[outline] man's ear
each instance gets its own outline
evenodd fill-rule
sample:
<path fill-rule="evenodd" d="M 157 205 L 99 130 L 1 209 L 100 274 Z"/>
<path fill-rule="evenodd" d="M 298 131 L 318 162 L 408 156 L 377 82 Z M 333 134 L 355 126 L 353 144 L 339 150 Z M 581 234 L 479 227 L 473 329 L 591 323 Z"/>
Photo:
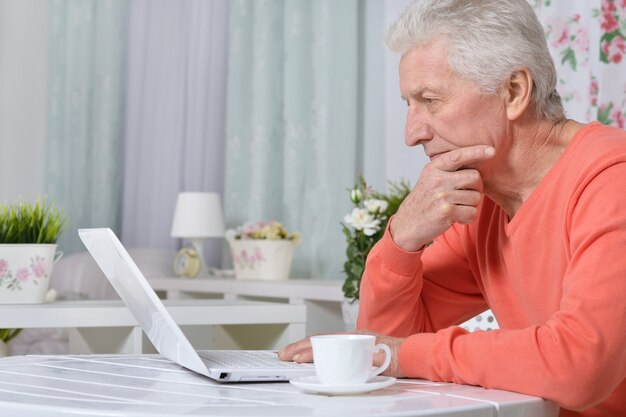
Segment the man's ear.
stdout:
<path fill-rule="evenodd" d="M 531 105 L 531 96 L 534 84 L 530 72 L 525 68 L 513 72 L 505 84 L 503 90 L 507 115 L 507 118 L 511 121 L 518 119 Z"/>

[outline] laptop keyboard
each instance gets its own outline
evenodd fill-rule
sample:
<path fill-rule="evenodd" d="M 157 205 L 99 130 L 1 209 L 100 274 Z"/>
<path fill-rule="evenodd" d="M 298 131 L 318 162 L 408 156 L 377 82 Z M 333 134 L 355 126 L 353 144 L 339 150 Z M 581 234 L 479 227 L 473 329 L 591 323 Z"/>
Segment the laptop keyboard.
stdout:
<path fill-rule="evenodd" d="M 276 352 L 270 351 L 230 350 L 208 350 L 206 351 L 197 351 L 198 355 L 203 359 L 220 366 L 226 368 L 244 369 L 249 368 L 293 368 L 312 367 L 312 364 L 300 364 L 293 362 L 288 362 L 280 360 L 277 356 Z"/>

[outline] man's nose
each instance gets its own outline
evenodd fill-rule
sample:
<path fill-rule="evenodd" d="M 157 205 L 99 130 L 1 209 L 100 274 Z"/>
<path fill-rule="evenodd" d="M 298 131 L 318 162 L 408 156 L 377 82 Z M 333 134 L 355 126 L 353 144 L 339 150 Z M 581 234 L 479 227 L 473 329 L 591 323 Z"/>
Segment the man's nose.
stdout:
<path fill-rule="evenodd" d="M 424 142 L 432 139 L 432 130 L 428 124 L 415 112 L 410 109 L 408 110 L 405 128 L 405 143 L 409 146 L 413 147 L 422 144 Z"/>

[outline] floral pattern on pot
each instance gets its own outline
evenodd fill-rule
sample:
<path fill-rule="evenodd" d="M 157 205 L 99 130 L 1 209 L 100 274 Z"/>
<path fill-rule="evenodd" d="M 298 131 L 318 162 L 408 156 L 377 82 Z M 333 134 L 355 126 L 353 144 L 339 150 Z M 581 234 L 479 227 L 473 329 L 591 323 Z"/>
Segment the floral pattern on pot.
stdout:
<path fill-rule="evenodd" d="M 11 291 L 22 290 L 21 284 L 29 281 L 36 285 L 39 285 L 39 280 L 48 278 L 49 276 L 45 258 L 36 255 L 35 257 L 30 259 L 30 267 L 22 266 L 12 269 L 7 260 L 0 258 L 0 287 L 5 287 Z"/>
<path fill-rule="evenodd" d="M 233 262 L 238 268 L 245 269 L 254 269 L 263 263 L 267 261 L 261 250 L 256 246 L 253 253 L 248 254 L 248 250 L 244 249 L 237 253 L 233 253 L 232 258 L 233 258 Z"/>
<path fill-rule="evenodd" d="M 293 253 L 297 243 L 292 240 L 283 239 L 277 240 L 236 239 L 229 241 L 230 249 L 236 278 L 241 279 L 256 279 L 283 280 L 289 277 Z"/>

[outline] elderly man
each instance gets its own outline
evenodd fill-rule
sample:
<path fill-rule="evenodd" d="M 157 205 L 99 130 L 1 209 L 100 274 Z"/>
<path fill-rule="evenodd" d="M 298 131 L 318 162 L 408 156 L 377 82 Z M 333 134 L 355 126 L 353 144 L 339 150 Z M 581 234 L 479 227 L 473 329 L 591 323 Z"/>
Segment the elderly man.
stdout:
<path fill-rule="evenodd" d="M 526 0 L 428 0 L 413 2 L 386 35 L 389 48 L 400 53 L 400 89 L 407 106 L 405 138 L 409 146 L 422 145 L 430 160 L 412 191 L 390 222 L 384 236 L 370 253 L 362 282 L 358 328 L 378 332 L 379 340 L 391 345 L 394 356 L 389 374 L 511 390 L 550 399 L 561 405 L 561 416 L 626 416 L 626 231 L 626 132 L 595 123 L 585 125 L 566 119 L 556 89 L 556 76 L 541 26 Z M 492 308 L 501 330 L 469 333 L 457 325 L 486 309 Z M 279 353 L 284 360 L 312 361 L 309 341 L 305 340 L 288 346 Z"/>

